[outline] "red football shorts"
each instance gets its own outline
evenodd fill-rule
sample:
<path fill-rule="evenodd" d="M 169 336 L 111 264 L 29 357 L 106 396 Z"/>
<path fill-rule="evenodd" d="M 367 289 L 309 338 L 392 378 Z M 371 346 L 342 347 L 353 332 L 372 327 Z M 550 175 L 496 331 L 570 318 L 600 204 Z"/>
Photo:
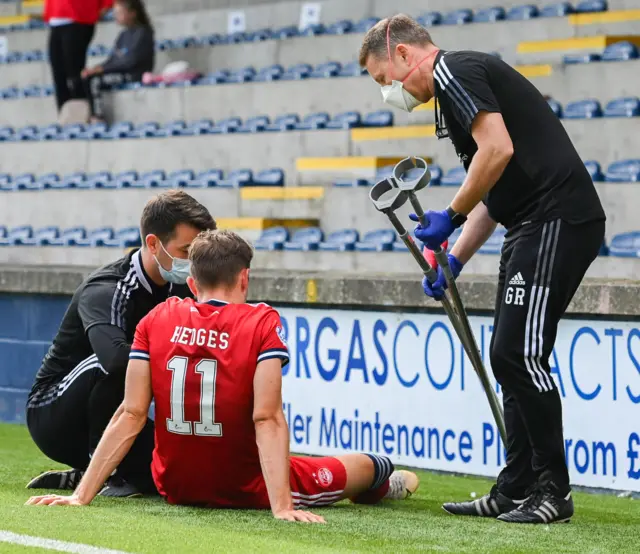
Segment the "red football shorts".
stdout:
<path fill-rule="evenodd" d="M 291 473 L 290 478 L 294 508 L 299 509 L 306 509 L 312 507 L 330 505 L 340 500 L 343 496 L 347 478 L 345 466 L 336 457 L 291 457 Z"/>

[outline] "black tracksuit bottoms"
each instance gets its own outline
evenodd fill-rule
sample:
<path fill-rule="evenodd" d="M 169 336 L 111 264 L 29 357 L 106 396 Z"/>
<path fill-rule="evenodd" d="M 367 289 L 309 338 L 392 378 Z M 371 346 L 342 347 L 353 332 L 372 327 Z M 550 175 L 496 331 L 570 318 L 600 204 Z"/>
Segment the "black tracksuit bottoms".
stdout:
<path fill-rule="evenodd" d="M 507 451 L 506 466 L 498 476 L 498 487 L 503 494 L 515 499 L 524 499 L 529 488 L 542 481 L 552 480 L 565 494 L 570 490 L 568 470 L 565 459 L 561 399 L 554 381 L 550 374 L 549 357 L 553 349 L 559 323 L 587 270 L 597 256 L 604 239 L 605 221 L 595 221 L 574 225 L 557 219 L 550 221 L 526 224 L 512 240 L 506 239 L 501 256 L 493 335 L 490 348 L 491 365 L 495 376 L 502 388 L 507 437 Z"/>

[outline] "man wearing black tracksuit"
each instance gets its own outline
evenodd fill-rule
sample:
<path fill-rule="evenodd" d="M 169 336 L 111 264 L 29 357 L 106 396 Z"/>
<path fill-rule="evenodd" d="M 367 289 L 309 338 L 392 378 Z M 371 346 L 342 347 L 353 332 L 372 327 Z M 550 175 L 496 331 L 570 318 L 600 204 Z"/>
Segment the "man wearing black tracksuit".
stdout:
<path fill-rule="evenodd" d="M 507 230 L 500 263 L 493 335 L 490 352 L 492 369 L 502 387 L 507 437 L 507 463 L 490 493 L 474 501 L 444 504 L 444 509 L 452 514 L 491 517 L 514 523 L 547 523 L 568 521 L 574 510 L 564 448 L 561 399 L 547 363 L 556 338 L 559 321 L 604 241 L 605 215 L 593 183 L 564 128 L 539 91 L 519 73 L 498 58 L 478 52 L 445 52 L 435 47 L 427 31 L 409 17 L 400 15 L 380 22 L 366 34 L 359 61 L 383 87 L 383 97 L 386 103 L 407 111 L 435 97 L 436 135 L 450 138 L 468 175 L 447 210 L 426 212 L 428 223 L 416 227 L 416 236 L 434 251 L 458 227 L 466 222 L 461 235 L 447 256 L 455 278 L 500 222 Z M 440 268 L 435 283 L 422 282 L 426 295 L 441 299 L 447 284 Z"/>

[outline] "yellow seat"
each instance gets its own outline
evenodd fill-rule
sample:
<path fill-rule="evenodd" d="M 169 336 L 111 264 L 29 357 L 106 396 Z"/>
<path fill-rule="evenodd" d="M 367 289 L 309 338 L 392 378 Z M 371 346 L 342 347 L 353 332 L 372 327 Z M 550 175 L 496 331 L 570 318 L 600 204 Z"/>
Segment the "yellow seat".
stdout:
<path fill-rule="evenodd" d="M 628 10 L 618 10 L 595 13 L 589 13 L 573 14 L 568 16 L 570 24 L 576 26 L 627 22 L 640 20 L 640 9 L 630 9 Z"/>
<path fill-rule="evenodd" d="M 239 231 L 261 231 L 272 227 L 283 226 L 289 228 L 299 228 L 313 226 L 318 226 L 318 219 L 306 218 L 308 219 L 282 219 L 254 217 L 235 217 L 231 218 L 217 218 L 216 222 L 219 229 L 227 229 Z"/>
<path fill-rule="evenodd" d="M 636 35 L 599 35 L 587 37 L 575 37 L 563 39 L 528 41 L 519 43 L 517 49 L 518 53 L 534 53 L 573 50 L 602 50 L 609 45 L 619 41 L 628 41 L 640 46 L 640 36 Z"/>
<path fill-rule="evenodd" d="M 435 136 L 435 125 L 414 125 L 390 127 L 356 128 L 351 130 L 351 140 L 355 142 L 385 140 L 393 140 L 432 137 Z M 389 165 L 394 161 L 383 165 Z M 430 160 L 425 158 L 429 164 Z"/>
<path fill-rule="evenodd" d="M 310 200 L 323 199 L 325 190 L 324 187 L 314 186 L 284 187 L 271 187 L 261 186 L 259 187 L 244 187 L 240 189 L 241 197 L 242 200 L 279 200 L 283 201 L 304 200 Z"/>

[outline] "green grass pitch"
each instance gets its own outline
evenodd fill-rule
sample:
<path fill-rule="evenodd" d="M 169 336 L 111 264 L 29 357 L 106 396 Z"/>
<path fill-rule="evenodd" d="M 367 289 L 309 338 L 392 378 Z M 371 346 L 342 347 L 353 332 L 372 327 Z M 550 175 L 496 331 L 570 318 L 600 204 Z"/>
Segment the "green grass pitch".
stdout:
<path fill-rule="evenodd" d="M 0 424 L 0 530 L 136 553 L 263 553 L 375 552 L 396 553 L 402 552 L 573 553 L 640 553 L 640 501 L 608 495 L 574 494 L 577 513 L 572 523 L 550 526 L 515 526 L 484 519 L 452 517 L 440 509 L 442 501 L 469 498 L 470 492 L 485 493 L 491 482 L 482 479 L 440 475 L 420 471 L 421 485 L 416 495 L 404 502 L 390 502 L 377 506 L 358 506 L 343 502 L 334 507 L 316 510 L 327 518 L 327 525 L 302 525 L 275 521 L 269 512 L 213 510 L 169 506 L 159 499 L 98 499 L 88 508 L 32 507 L 23 505 L 31 493 L 24 488 L 28 480 L 40 472 L 57 467 L 37 451 L 24 427 Z M 31 553 L 52 551 L 0 543 L 0 553 Z"/>

